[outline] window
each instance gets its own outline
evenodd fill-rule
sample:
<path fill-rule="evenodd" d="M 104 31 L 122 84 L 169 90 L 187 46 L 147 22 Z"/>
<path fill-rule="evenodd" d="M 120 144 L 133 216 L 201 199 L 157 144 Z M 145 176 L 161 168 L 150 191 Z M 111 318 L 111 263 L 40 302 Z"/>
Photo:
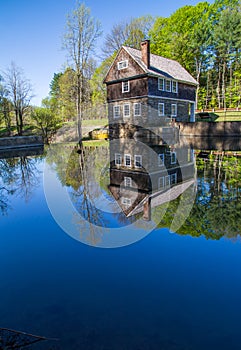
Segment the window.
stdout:
<path fill-rule="evenodd" d="M 168 176 L 165 176 L 165 185 L 166 187 L 170 187 L 170 175 L 166 175 Z"/>
<path fill-rule="evenodd" d="M 171 152 L 171 164 L 176 164 L 176 153 L 175 152 Z"/>
<path fill-rule="evenodd" d="M 158 189 L 160 189 L 164 188 L 164 177 L 159 177 L 158 180 Z"/>
<path fill-rule="evenodd" d="M 124 177 L 124 186 L 127 187 L 131 187 L 132 185 L 132 178 L 130 177 Z"/>
<path fill-rule="evenodd" d="M 170 175 L 170 179 L 171 185 L 173 185 L 177 183 L 177 174 L 175 173 Z"/>
<path fill-rule="evenodd" d="M 128 60 L 126 60 L 118 62 L 118 70 L 120 70 L 128 67 Z"/>
<path fill-rule="evenodd" d="M 129 92 L 129 81 L 125 81 L 123 82 L 122 83 L 122 93 Z"/>
<path fill-rule="evenodd" d="M 158 103 L 158 115 L 160 116 L 164 116 L 165 115 L 164 108 L 164 103 Z"/>
<path fill-rule="evenodd" d="M 166 90 L 165 89 L 165 80 L 162 78 L 158 78 L 158 89 L 162 91 Z"/>
<path fill-rule="evenodd" d="M 135 159 L 134 163 L 136 168 L 141 168 L 142 166 L 142 156 L 140 155 L 135 155 Z"/>
<path fill-rule="evenodd" d="M 166 80 L 166 91 L 171 92 L 171 80 Z"/>
<path fill-rule="evenodd" d="M 172 81 L 172 91 L 173 93 L 177 93 L 178 91 L 178 83 L 176 81 Z"/>
<path fill-rule="evenodd" d="M 177 105 L 175 104 L 171 104 L 171 117 L 176 117 L 177 115 Z"/>
<path fill-rule="evenodd" d="M 121 106 L 117 105 L 113 107 L 114 113 L 114 118 L 119 118 L 120 116 L 120 107 Z"/>
<path fill-rule="evenodd" d="M 164 164 L 164 154 L 158 154 L 158 164 L 159 166 L 163 166 Z"/>
<path fill-rule="evenodd" d="M 139 103 L 134 103 L 134 116 L 141 116 L 141 104 Z"/>
<path fill-rule="evenodd" d="M 123 113 L 124 113 L 124 117 L 130 117 L 130 104 L 124 104 L 124 108 Z"/>
<path fill-rule="evenodd" d="M 125 166 L 130 167 L 131 167 L 131 155 L 127 154 L 125 154 L 124 157 Z"/>
<path fill-rule="evenodd" d="M 115 165 L 121 165 L 122 161 L 122 159 L 121 154 L 117 154 L 116 152 L 115 157 Z"/>
<path fill-rule="evenodd" d="M 122 197 L 121 200 L 122 204 L 128 206 L 132 205 L 131 204 L 131 199 L 130 198 Z"/>

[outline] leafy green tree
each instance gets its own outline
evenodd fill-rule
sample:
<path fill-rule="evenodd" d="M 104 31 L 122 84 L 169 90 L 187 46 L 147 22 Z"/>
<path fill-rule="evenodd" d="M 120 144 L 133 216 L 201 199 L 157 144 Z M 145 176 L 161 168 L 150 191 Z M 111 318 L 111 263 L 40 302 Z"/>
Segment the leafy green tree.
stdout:
<path fill-rule="evenodd" d="M 48 143 L 50 142 L 53 136 L 56 132 L 62 125 L 62 121 L 59 115 L 54 114 L 52 110 L 51 109 L 51 105 L 50 100 L 46 99 L 42 101 L 42 107 L 37 107 L 33 109 L 31 116 L 37 128 L 40 130 L 45 142 Z"/>

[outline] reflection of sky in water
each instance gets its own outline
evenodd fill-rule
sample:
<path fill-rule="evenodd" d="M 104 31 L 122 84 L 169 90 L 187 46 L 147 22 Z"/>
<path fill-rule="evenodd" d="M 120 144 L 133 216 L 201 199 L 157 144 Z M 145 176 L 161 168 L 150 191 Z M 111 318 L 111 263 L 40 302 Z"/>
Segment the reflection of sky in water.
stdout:
<path fill-rule="evenodd" d="M 32 349 L 41 349 L 72 350 L 76 349 L 93 350 L 107 349 L 116 350 L 161 350 L 184 350 L 188 349 L 203 350 L 239 350 L 241 339 L 240 331 L 241 315 L 241 305 L 240 301 L 241 287 L 240 271 L 241 261 L 241 248 L 239 240 L 224 238 L 217 240 L 207 239 L 203 236 L 196 238 L 191 237 L 192 232 L 187 232 L 186 236 L 171 233 L 166 229 L 156 229 L 143 239 L 136 243 L 123 248 L 111 249 L 100 249 L 85 245 L 65 234 L 52 217 L 46 202 L 40 177 L 38 187 L 33 187 L 28 202 L 22 196 L 13 194 L 9 196 L 11 207 L 8 214 L 0 217 L 0 302 L 1 326 L 25 331 L 46 336 L 60 338 L 57 343 L 45 343 Z M 56 191 L 55 198 L 57 203 L 62 201 L 62 194 Z M 55 175 L 50 180 L 50 189 L 55 185 Z M 65 216 L 68 208 L 63 207 L 60 214 Z M 104 191 L 98 199 L 102 200 L 106 195 Z M 205 185 L 205 192 L 208 196 L 209 187 Z M 237 227 L 236 234 L 240 233 L 240 227 Z M 37 168 L 43 169 L 40 163 Z"/>
<path fill-rule="evenodd" d="M 83 191 L 83 185 L 78 191 L 74 191 L 72 188 L 68 188 L 69 195 L 74 206 L 80 215 L 85 219 L 98 226 L 113 228 L 118 227 L 123 227 L 130 224 L 135 221 L 134 217 L 128 219 L 125 214 L 121 210 L 116 208 L 116 202 L 113 197 L 103 190 L 101 191 L 100 196 L 96 197 L 91 200 L 87 194 L 87 198 L 84 198 Z"/>

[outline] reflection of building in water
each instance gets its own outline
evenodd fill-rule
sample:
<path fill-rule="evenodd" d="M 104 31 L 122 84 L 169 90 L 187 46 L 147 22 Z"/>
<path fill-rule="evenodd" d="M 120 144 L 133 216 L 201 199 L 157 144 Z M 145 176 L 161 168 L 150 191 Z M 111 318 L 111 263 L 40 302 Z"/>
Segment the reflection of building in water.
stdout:
<path fill-rule="evenodd" d="M 168 145 L 162 142 L 145 144 L 131 139 L 126 139 L 122 138 L 110 143 L 110 183 L 109 188 L 112 194 L 126 215 L 130 216 L 143 211 L 143 215 L 145 219 L 150 219 L 150 211 L 151 207 L 160 205 L 176 198 L 190 186 L 194 181 L 194 154 L 192 149 L 187 145 L 182 145 L 178 144 Z"/>

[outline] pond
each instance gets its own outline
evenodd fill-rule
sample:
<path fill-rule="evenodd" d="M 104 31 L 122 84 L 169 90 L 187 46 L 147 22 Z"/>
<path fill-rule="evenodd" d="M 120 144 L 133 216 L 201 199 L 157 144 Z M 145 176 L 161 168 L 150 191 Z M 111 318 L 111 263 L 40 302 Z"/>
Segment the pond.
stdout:
<path fill-rule="evenodd" d="M 80 149 L 71 144 L 53 145 L 42 154 L 17 153 L 17 155 L 2 153 L 0 161 L 0 209 L 1 213 L 0 258 L 0 303 L 1 327 L 43 336 L 49 339 L 31 345 L 31 349 L 138 350 L 240 349 L 241 304 L 240 300 L 241 286 L 240 269 L 241 263 L 240 220 L 241 171 L 240 145 L 232 140 L 205 140 L 196 138 L 161 144 L 155 147 L 132 140 L 103 142 L 101 146 L 84 146 Z M 4 344 L 11 338 L 20 344 L 22 335 L 3 330 L 0 333 L 0 349 L 4 349 Z"/>

